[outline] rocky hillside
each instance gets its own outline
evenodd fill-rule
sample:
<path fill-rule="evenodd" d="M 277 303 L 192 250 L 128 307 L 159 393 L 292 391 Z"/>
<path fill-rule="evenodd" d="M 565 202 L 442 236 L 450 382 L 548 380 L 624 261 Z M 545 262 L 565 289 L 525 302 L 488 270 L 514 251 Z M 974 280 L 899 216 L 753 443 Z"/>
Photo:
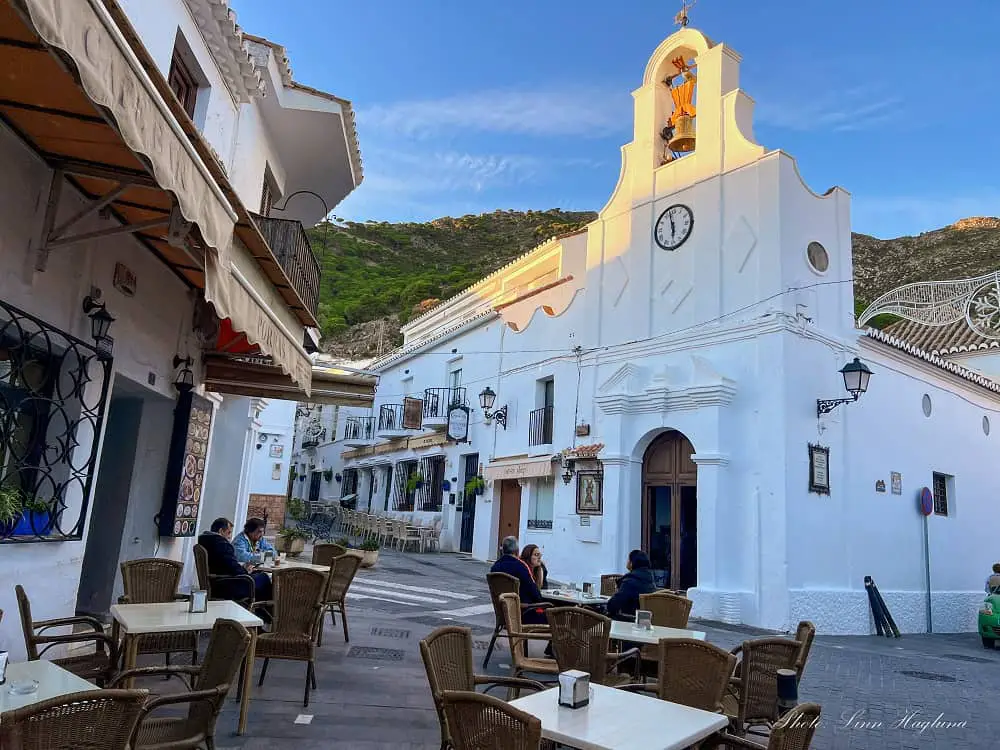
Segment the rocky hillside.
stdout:
<path fill-rule="evenodd" d="M 425 223 L 348 222 L 336 221 L 308 230 L 322 270 L 320 314 L 325 349 L 332 355 L 357 360 L 381 354 L 401 344 L 400 326 L 420 312 L 455 294 L 550 237 L 578 229 L 596 217 L 593 212 L 568 212 L 555 210 L 519 212 L 499 210 L 489 214 L 440 219 Z M 854 233 L 855 296 L 859 313 L 878 295 L 903 283 L 974 276 L 1000 268 L 1000 218 L 976 217 L 928 233 L 885 240 Z"/>

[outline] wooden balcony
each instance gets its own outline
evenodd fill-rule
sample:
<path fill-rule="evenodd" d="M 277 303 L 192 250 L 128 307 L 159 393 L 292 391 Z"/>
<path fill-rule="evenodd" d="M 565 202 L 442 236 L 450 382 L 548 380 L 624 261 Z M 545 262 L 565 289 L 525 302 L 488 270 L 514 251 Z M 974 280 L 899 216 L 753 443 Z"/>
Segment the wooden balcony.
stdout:
<path fill-rule="evenodd" d="M 303 225 L 298 221 L 250 214 L 254 220 L 295 290 L 308 310 L 315 316 L 318 310 L 318 303 L 320 276 L 319 264 L 311 248 Z"/>

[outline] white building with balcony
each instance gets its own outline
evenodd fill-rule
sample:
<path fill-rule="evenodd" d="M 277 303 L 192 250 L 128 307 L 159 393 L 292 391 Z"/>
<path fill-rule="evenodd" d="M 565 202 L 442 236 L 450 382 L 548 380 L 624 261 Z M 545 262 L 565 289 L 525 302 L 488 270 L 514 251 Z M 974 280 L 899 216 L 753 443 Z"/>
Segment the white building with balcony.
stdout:
<path fill-rule="evenodd" d="M 260 399 L 286 398 L 340 404 L 343 391 L 354 389 L 350 405 L 372 400 L 373 379 L 332 376 L 314 369 L 309 350 L 315 338 L 318 270 L 301 225 L 317 222 L 363 180 L 350 102 L 295 82 L 281 47 L 260 37 L 244 36 L 227 4 L 218 0 L 93 0 L 54 3 L 37 0 L 0 0 L 0 164 L 0 255 L 0 559 L 6 584 L 0 588 L 0 641 L 20 659 L 23 644 L 13 586 L 23 584 L 37 620 L 86 613 L 104 617 L 121 591 L 120 561 L 158 555 L 188 562 L 185 585 L 192 582 L 191 549 L 194 538 L 217 514 L 237 518 L 247 505 L 241 489 L 209 491 L 209 487 L 242 471 L 257 448 L 245 425 Z M 240 440 L 219 439 L 240 418 Z"/>
<path fill-rule="evenodd" d="M 442 523 L 442 548 L 492 560 L 506 535 L 541 546 L 552 578 L 576 582 L 623 570 L 630 549 L 648 550 L 661 585 L 688 591 L 697 616 L 788 630 L 806 618 L 827 634 L 873 632 L 864 578 L 873 576 L 901 631 L 962 631 L 974 629 L 982 581 L 994 560 L 991 499 L 1000 489 L 991 424 L 1000 412 L 1000 386 L 986 376 L 855 324 L 849 194 L 837 187 L 818 194 L 805 185 L 790 154 L 754 142 L 753 101 L 739 86 L 740 56 L 693 29 L 682 29 L 655 50 L 635 92 L 634 139 L 622 149 L 622 173 L 599 217 L 582 232 L 550 240 L 403 327 L 404 346 L 370 365 L 381 380 L 372 410 L 340 410 L 343 479 L 359 508 Z M 472 409 L 467 442 L 447 437 L 448 407 L 455 402 Z M 927 516 L 918 510 L 918 497 L 926 486 L 933 495 Z"/>

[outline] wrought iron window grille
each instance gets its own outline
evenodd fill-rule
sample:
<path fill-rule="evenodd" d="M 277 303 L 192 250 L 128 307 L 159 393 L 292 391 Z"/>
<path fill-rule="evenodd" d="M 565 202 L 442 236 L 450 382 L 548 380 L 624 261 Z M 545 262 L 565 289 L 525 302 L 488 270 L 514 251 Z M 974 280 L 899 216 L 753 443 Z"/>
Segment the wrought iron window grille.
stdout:
<path fill-rule="evenodd" d="M 0 299 L 0 488 L 15 491 L 23 508 L 13 519 L 0 519 L 0 543 L 76 541 L 82 539 L 97 463 L 99 441 L 105 416 L 113 359 L 109 352 L 99 349 Z"/>

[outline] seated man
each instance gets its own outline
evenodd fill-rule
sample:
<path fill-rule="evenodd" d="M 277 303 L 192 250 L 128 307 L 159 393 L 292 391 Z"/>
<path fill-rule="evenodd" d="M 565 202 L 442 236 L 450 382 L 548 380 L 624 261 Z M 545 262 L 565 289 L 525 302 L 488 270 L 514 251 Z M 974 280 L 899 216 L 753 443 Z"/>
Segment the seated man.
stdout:
<path fill-rule="evenodd" d="M 250 563 L 259 564 L 263 562 L 264 554 L 269 551 L 273 557 L 276 553 L 275 548 L 264 539 L 265 522 L 259 518 L 252 517 L 246 520 L 243 530 L 233 541 L 237 561 L 243 564 Z"/>
<path fill-rule="evenodd" d="M 241 564 L 238 560 L 231 540 L 233 525 L 227 518 L 218 518 L 211 524 L 210 531 L 201 533 L 198 538 L 198 543 L 206 549 L 208 560 L 209 572 L 214 575 L 231 576 L 247 575 L 252 567 L 253 563 Z M 214 596 L 236 600 L 246 597 L 249 593 L 244 584 L 236 581 L 226 581 L 216 584 L 212 592 Z M 272 586 L 270 578 L 266 573 L 259 572 L 250 574 L 254 582 L 255 601 L 271 600 L 272 596 Z"/>
<path fill-rule="evenodd" d="M 655 593 L 656 588 L 650 565 L 650 561 L 646 553 L 640 550 L 634 550 L 630 552 L 626 567 L 629 572 L 618 581 L 618 591 L 610 599 L 607 604 L 608 615 L 614 620 L 634 621 L 636 612 L 639 607 L 641 594 Z"/>
<path fill-rule="evenodd" d="M 989 594 L 996 594 L 1000 593 L 1000 563 L 997 563 L 992 566 L 993 573 L 988 578 L 986 584 L 986 592 Z"/>
<path fill-rule="evenodd" d="M 514 537 L 507 537 L 502 542 L 502 556 L 492 565 L 491 572 L 505 573 L 518 579 L 520 600 L 524 604 L 532 604 L 544 602 L 532 572 L 528 566 L 519 556 L 519 549 L 518 540 Z M 522 623 L 527 624 L 545 624 L 546 620 L 543 608 L 525 608 L 522 612 Z"/>

